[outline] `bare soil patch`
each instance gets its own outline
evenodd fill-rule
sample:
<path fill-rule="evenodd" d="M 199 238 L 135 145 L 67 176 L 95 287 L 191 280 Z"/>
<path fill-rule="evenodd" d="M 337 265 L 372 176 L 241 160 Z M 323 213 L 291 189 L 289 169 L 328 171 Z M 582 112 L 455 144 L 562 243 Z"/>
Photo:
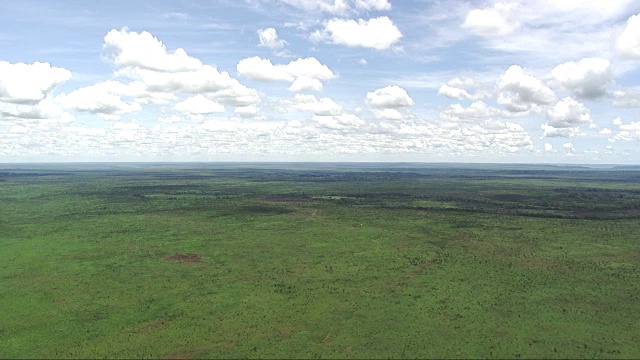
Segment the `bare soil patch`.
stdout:
<path fill-rule="evenodd" d="M 290 337 L 293 331 L 292 329 L 288 327 L 284 327 L 284 328 L 279 329 L 279 335 L 284 338 L 286 338 Z"/>
<path fill-rule="evenodd" d="M 200 255 L 191 253 L 187 254 L 183 254 L 177 253 L 175 255 L 165 258 L 165 261 L 175 261 L 187 263 L 198 263 L 202 262 L 202 259 Z"/>
<path fill-rule="evenodd" d="M 147 330 L 154 330 L 160 328 L 164 326 L 169 322 L 165 320 L 160 320 L 155 322 L 154 322 L 145 326 L 144 329 Z"/>
<path fill-rule="evenodd" d="M 329 331 L 329 332 L 326 336 L 322 341 L 322 342 L 325 346 L 330 347 L 332 346 L 332 343 L 331 336 L 333 332 L 333 329 Z"/>

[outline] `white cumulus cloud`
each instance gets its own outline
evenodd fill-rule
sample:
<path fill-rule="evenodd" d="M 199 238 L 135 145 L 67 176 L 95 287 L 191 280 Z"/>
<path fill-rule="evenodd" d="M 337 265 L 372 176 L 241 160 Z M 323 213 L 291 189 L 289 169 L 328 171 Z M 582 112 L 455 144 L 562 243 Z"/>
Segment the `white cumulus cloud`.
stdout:
<path fill-rule="evenodd" d="M 323 83 L 318 79 L 302 76 L 297 78 L 296 78 L 288 89 L 289 91 L 298 92 L 317 92 L 323 90 Z"/>
<path fill-rule="evenodd" d="M 640 60 L 640 14 L 638 14 L 630 17 L 627 22 L 626 27 L 617 39 L 615 46 L 618 53 L 621 57 L 628 59 Z"/>
<path fill-rule="evenodd" d="M 414 101 L 408 94 L 406 90 L 398 86 L 388 86 L 376 90 L 372 92 L 368 92 L 366 96 L 366 102 L 373 107 L 384 108 L 397 108 L 407 106 L 414 106 Z"/>
<path fill-rule="evenodd" d="M 438 91 L 438 95 L 446 97 L 452 99 L 464 100 L 468 100 L 472 98 L 472 96 L 469 92 L 464 89 L 450 86 L 446 84 L 440 87 Z"/>
<path fill-rule="evenodd" d="M 236 106 L 245 106 L 257 103 L 260 99 L 258 92 L 245 86 L 225 72 L 221 72 L 212 65 L 203 65 L 201 61 L 188 55 L 182 48 L 170 52 L 163 44 L 151 34 L 146 32 L 138 33 L 129 31 L 125 28 L 121 30 L 111 30 L 104 38 L 104 47 L 110 54 L 109 58 L 117 68 L 114 75 L 118 77 L 124 77 L 132 79 L 144 85 L 144 90 L 147 94 L 140 93 L 135 96 L 138 102 L 144 103 L 145 98 L 152 99 L 146 102 L 161 103 L 176 99 L 176 94 L 180 93 L 189 94 L 206 94 L 210 100 L 214 100 L 222 104 Z"/>
<path fill-rule="evenodd" d="M 543 137 L 547 137 L 551 138 L 556 137 L 567 138 L 584 135 L 584 134 L 579 127 L 570 127 L 558 128 L 551 126 L 547 124 L 542 124 L 540 129 L 543 129 Z"/>
<path fill-rule="evenodd" d="M 328 80 L 336 78 L 336 76 L 333 71 L 314 57 L 309 57 L 307 58 L 300 58 L 291 62 L 286 65 L 287 72 L 296 77 L 305 77 L 323 80 Z"/>
<path fill-rule="evenodd" d="M 516 20 L 510 17 L 510 13 L 517 4 L 497 2 L 493 7 L 482 9 L 472 9 L 467 15 L 462 27 L 468 29 L 477 35 L 486 36 L 502 36 L 510 34 L 517 30 L 520 25 Z"/>
<path fill-rule="evenodd" d="M 197 94 L 199 95 L 192 96 L 188 98 L 183 101 L 178 103 L 174 106 L 174 110 L 182 113 L 195 114 L 206 114 L 220 112 L 224 112 L 225 110 L 224 106 L 218 103 L 207 98 L 201 94 Z"/>
<path fill-rule="evenodd" d="M 542 81 L 530 75 L 526 75 L 521 67 L 513 64 L 501 77 L 498 83 L 498 102 L 512 112 L 521 112 L 530 110 L 539 105 L 548 105 L 556 101 L 556 96 L 554 92 L 541 82 Z"/>
<path fill-rule="evenodd" d="M 445 84 L 440 87 L 438 91 L 438 95 L 441 96 L 452 99 L 465 100 L 479 100 L 488 98 L 491 94 L 485 91 L 477 91 L 473 94 L 463 88 L 459 87 L 452 86 L 448 84 Z"/>
<path fill-rule="evenodd" d="M 32 64 L 18 63 L 13 64 L 6 61 L 0 61 L 0 101 L 19 104 L 35 104 L 42 100 L 57 86 L 70 79 L 72 75 L 70 71 L 64 68 L 54 67 L 47 63 L 36 62 Z"/>
<path fill-rule="evenodd" d="M 621 90 L 617 90 L 613 92 L 613 105 L 617 107 L 628 108 L 640 108 L 640 91 L 633 89 L 623 89 Z"/>
<path fill-rule="evenodd" d="M 611 140 L 616 141 L 629 142 L 636 141 L 640 141 L 640 121 L 628 123 L 624 123 L 621 118 L 615 118 L 614 123 L 618 131 Z"/>
<path fill-rule="evenodd" d="M 30 105 L 0 102 L 0 125 L 14 125 L 26 123 L 47 126 L 52 125 L 69 123 L 75 120 L 75 116 L 67 112 L 63 111 L 58 102 L 49 99 L 45 99 L 34 105 Z"/>
<path fill-rule="evenodd" d="M 320 41 L 352 47 L 362 47 L 383 50 L 387 49 L 400 40 L 403 35 L 394 23 L 387 16 L 383 16 L 367 20 L 361 19 L 356 20 L 350 19 L 332 19 L 326 22 L 324 29 L 318 30 L 311 35 L 311 39 L 315 41 Z"/>
<path fill-rule="evenodd" d="M 272 50 L 276 50 L 282 48 L 288 44 L 285 40 L 279 38 L 277 31 L 273 28 L 265 28 L 257 31 L 260 43 L 259 46 L 266 47 Z"/>
<path fill-rule="evenodd" d="M 240 74 L 250 79 L 260 81 L 293 81 L 294 77 L 287 70 L 287 65 L 275 65 L 269 60 L 255 56 L 255 57 L 246 58 L 239 61 L 236 68 Z"/>
<path fill-rule="evenodd" d="M 240 74 L 255 80 L 266 81 L 276 81 L 281 80 L 292 81 L 299 77 L 303 77 L 321 80 L 328 80 L 337 77 L 327 66 L 321 63 L 316 59 L 312 57 L 308 58 L 300 58 L 285 65 L 273 65 L 270 60 L 257 57 L 252 57 L 241 60 L 238 64 L 237 69 Z"/>
<path fill-rule="evenodd" d="M 307 58 L 301 58 L 282 65 L 275 65 L 269 60 L 256 57 L 242 59 L 237 65 L 237 69 L 240 74 L 253 80 L 260 81 L 288 81 L 293 82 L 289 88 L 290 91 L 320 91 L 323 87 L 322 81 L 333 79 L 337 77 L 334 72 L 315 58 L 311 57 Z"/>
<path fill-rule="evenodd" d="M 295 110 L 310 112 L 316 115 L 321 115 L 325 116 L 334 115 L 339 115 L 343 113 L 343 108 L 331 99 L 325 97 L 318 99 L 313 95 L 303 94 L 296 94 L 289 103 Z"/>
<path fill-rule="evenodd" d="M 132 101 L 128 102 L 122 99 L 122 95 L 131 95 L 128 85 L 115 81 L 102 82 L 75 90 L 67 94 L 63 94 L 58 97 L 59 102 L 66 108 L 69 109 L 103 115 L 103 117 L 111 120 L 118 119 L 120 115 L 134 112 L 142 110 L 142 106 L 138 103 Z"/>
<path fill-rule="evenodd" d="M 374 117 L 378 119 L 393 120 L 402 120 L 404 117 L 402 113 L 396 109 L 388 108 L 384 108 L 386 109 L 373 109 L 373 113 Z"/>
<path fill-rule="evenodd" d="M 312 119 L 319 127 L 331 129 L 336 130 L 344 130 L 361 127 L 366 123 L 356 115 L 352 114 L 342 114 L 340 115 L 314 115 Z"/>
<path fill-rule="evenodd" d="M 545 115 L 549 121 L 549 125 L 556 128 L 564 128 L 591 123 L 591 117 L 589 109 L 583 104 L 569 97 L 565 97 L 548 110 Z"/>
<path fill-rule="evenodd" d="M 512 117 L 517 114 L 490 106 L 482 101 L 477 101 L 472 103 L 469 107 L 464 107 L 460 104 L 453 104 L 449 106 L 449 108 L 443 110 L 440 114 L 441 119 L 449 121 L 476 121 L 494 118 L 499 118 Z"/>
<path fill-rule="evenodd" d="M 235 108 L 234 113 L 241 117 L 242 118 L 249 118 L 256 117 L 258 114 L 258 108 L 254 105 L 250 105 L 248 106 L 244 106 Z"/>
<path fill-rule="evenodd" d="M 607 94 L 607 87 L 612 84 L 613 80 L 610 61 L 602 58 L 584 58 L 577 63 L 573 62 L 567 62 L 554 68 L 551 73 L 556 80 L 565 88 L 580 98 L 593 99 L 601 97 Z"/>
<path fill-rule="evenodd" d="M 201 68 L 203 64 L 201 61 L 188 55 L 183 48 L 179 48 L 172 52 L 168 52 L 164 44 L 147 31 L 141 33 L 131 32 L 126 28 L 119 30 L 113 29 L 107 33 L 104 38 L 104 48 L 109 52 L 114 64 L 120 67 L 135 67 L 149 70 L 165 72 L 195 71 Z"/>

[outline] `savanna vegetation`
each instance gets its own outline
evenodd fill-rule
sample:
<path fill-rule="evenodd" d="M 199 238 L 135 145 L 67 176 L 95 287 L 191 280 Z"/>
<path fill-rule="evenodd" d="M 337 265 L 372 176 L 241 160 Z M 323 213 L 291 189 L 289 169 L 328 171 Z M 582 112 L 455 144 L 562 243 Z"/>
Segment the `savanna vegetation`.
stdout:
<path fill-rule="evenodd" d="M 508 165 L 350 164 L 130 164 L 0 165 L 0 358 L 555 358 L 640 358 L 640 169 Z"/>

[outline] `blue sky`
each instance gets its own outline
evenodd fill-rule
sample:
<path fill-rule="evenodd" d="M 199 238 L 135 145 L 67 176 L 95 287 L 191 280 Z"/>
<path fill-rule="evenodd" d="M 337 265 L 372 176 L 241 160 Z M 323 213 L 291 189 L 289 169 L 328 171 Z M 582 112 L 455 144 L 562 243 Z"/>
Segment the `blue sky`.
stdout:
<path fill-rule="evenodd" d="M 433 1 L 355 0 L 286 0 L 186 1 L 3 1 L 0 5 L 0 162 L 57 161 L 410 161 L 431 162 L 640 163 L 640 2 L 631 0 Z"/>

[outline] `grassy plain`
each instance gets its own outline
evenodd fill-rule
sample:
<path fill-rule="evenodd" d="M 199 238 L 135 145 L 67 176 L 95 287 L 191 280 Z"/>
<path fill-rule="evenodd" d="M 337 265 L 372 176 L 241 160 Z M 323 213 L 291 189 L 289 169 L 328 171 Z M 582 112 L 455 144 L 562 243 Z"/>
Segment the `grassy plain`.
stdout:
<path fill-rule="evenodd" d="M 544 166 L 460 166 L 417 164 L 102 164 L 30 165 L 0 164 L 0 358 L 582 358 L 640 358 L 640 170 L 631 168 L 592 169 Z"/>

